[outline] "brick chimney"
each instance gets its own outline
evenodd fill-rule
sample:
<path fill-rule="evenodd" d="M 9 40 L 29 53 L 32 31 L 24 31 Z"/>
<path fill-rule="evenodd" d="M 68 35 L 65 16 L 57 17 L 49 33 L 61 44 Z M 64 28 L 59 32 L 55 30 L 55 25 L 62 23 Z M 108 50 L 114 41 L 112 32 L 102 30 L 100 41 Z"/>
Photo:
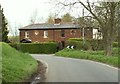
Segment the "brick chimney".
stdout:
<path fill-rule="evenodd" d="M 61 23 L 61 19 L 60 18 L 56 18 L 55 20 L 54 18 L 55 24 L 60 24 Z"/>

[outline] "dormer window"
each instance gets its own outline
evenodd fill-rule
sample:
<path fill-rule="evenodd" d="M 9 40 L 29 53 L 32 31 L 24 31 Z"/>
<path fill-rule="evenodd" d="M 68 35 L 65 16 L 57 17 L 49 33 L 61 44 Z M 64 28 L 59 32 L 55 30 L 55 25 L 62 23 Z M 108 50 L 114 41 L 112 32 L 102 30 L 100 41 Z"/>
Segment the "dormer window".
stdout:
<path fill-rule="evenodd" d="M 29 32 L 27 31 L 25 31 L 25 38 L 29 38 Z"/>

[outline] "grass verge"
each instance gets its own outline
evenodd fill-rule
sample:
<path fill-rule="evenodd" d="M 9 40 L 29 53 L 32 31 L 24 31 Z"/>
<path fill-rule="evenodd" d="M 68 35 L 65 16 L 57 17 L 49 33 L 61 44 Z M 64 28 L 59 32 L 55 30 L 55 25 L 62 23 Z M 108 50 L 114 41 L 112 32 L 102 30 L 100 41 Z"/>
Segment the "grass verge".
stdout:
<path fill-rule="evenodd" d="M 68 57 L 72 58 L 85 59 L 91 60 L 104 63 L 111 65 L 115 67 L 118 67 L 118 54 L 114 53 L 114 56 L 109 56 L 109 57 L 104 55 L 103 51 L 84 51 L 69 49 L 66 49 L 62 50 L 56 53 L 55 55 L 58 56 Z"/>
<path fill-rule="evenodd" d="M 2 46 L 0 44 L 0 84 L 2 83 Z"/>
<path fill-rule="evenodd" d="M 10 82 L 24 82 L 24 80 L 28 78 L 37 70 L 37 65 L 38 67 L 37 61 L 30 56 L 29 54 L 25 54 L 21 52 L 17 51 L 13 48 L 11 48 L 8 44 L 4 43 L 0 43 L 0 48 L 2 45 L 2 81 L 3 83 Z"/>

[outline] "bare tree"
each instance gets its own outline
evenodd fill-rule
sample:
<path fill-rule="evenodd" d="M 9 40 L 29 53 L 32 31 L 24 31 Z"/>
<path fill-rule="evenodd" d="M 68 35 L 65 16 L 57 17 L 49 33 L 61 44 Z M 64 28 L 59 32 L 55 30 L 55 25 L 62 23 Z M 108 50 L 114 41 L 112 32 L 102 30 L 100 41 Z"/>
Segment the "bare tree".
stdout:
<path fill-rule="evenodd" d="M 64 6 L 64 7 L 68 6 L 73 7 L 76 5 L 78 6 L 82 5 L 92 16 L 93 18 L 97 20 L 99 24 L 102 31 L 103 37 L 104 47 L 105 53 L 107 56 L 111 56 L 112 54 L 112 44 L 115 32 L 114 34 L 114 32 L 116 28 L 115 25 L 116 25 L 115 22 L 115 18 L 116 10 L 115 12 L 118 3 L 116 2 L 109 2 L 93 3 L 88 1 L 90 0 L 85 1 L 87 2 L 82 2 L 82 0 L 80 0 L 70 1 L 66 0 L 63 2 L 59 0 L 58 1 L 57 3 Z"/>
<path fill-rule="evenodd" d="M 38 11 L 36 9 L 31 16 L 30 19 L 30 24 L 39 23 L 42 18 L 38 16 Z"/>
<path fill-rule="evenodd" d="M 36 22 L 37 16 L 37 10 L 35 10 L 30 18 L 30 23 L 33 24 Z"/>
<path fill-rule="evenodd" d="M 54 23 L 55 16 L 51 14 L 50 14 L 47 19 L 46 23 Z"/>

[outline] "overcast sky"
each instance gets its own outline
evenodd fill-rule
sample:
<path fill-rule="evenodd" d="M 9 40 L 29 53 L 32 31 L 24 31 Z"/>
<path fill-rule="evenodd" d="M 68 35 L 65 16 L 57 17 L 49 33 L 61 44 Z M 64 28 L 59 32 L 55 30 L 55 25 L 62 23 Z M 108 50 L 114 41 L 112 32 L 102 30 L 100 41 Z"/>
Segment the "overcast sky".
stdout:
<path fill-rule="evenodd" d="M 50 11 L 50 10 L 52 7 L 48 2 L 50 1 L 48 0 L 0 0 L 0 2 L 2 6 L 4 9 L 4 13 L 6 17 L 12 26 L 16 24 L 16 25 L 20 24 L 18 25 L 24 25 L 28 24 L 31 16 L 33 16 L 33 14 L 36 10 L 37 11 L 37 15 L 39 16 L 41 22 L 44 22 L 48 15 L 49 15 Z"/>
<path fill-rule="evenodd" d="M 50 14 L 54 14 L 59 11 L 60 7 L 55 7 L 54 9 L 55 4 L 48 3 L 52 0 L 0 0 L 0 5 L 1 3 L 2 7 L 4 10 L 5 17 L 7 18 L 8 22 L 11 27 L 12 30 L 15 30 L 15 25 L 18 28 L 19 27 L 28 25 L 30 22 L 30 17 L 34 16 L 34 13 L 37 12 L 37 18 L 39 19 L 39 23 L 41 23 L 45 22 L 48 17 Z M 60 11 L 60 15 L 62 15 L 66 13 L 66 12 L 70 12 L 72 16 L 76 16 L 75 17 L 82 15 L 82 8 L 79 8 L 79 10 L 71 10 L 67 9 L 67 10 Z"/>
<path fill-rule="evenodd" d="M 2 5 L 2 8 L 4 8 L 4 13 L 6 18 L 7 18 L 9 25 L 12 27 L 13 31 L 15 26 L 17 27 L 21 26 L 25 26 L 29 24 L 30 22 L 30 17 L 32 17 L 33 16 L 35 12 L 37 12 L 37 16 L 39 19 L 39 23 L 41 23 L 45 22 L 50 13 L 54 14 L 56 10 L 54 10 L 54 5 L 49 3 L 51 1 L 49 0 L 0 0 L 0 4 Z M 75 16 L 74 14 L 78 14 L 77 13 L 75 13 L 79 11 L 74 11 L 74 13 L 72 14 Z"/>
<path fill-rule="evenodd" d="M 24 26 L 25 26 L 29 24 L 30 22 L 30 17 L 34 16 L 34 13 L 37 12 L 37 17 L 39 18 L 39 22 L 41 23 L 45 22 L 46 19 L 51 12 L 52 14 L 52 10 L 53 6 L 47 2 L 49 2 L 49 0 L 0 0 L 0 5 L 1 3 L 2 7 L 4 10 L 5 17 L 7 18 L 9 24 L 12 28 L 12 30 L 16 29 L 13 27 L 17 26 L 15 27 Z"/>

